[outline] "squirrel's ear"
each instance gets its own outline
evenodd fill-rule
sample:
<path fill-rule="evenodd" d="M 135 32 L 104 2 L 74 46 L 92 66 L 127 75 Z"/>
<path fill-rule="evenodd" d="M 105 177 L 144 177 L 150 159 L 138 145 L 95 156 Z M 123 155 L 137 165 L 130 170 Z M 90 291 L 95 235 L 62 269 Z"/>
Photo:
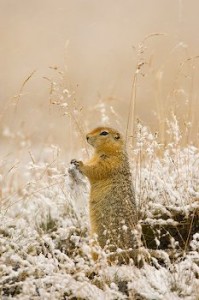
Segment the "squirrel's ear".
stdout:
<path fill-rule="evenodd" d="M 114 137 L 116 140 L 120 139 L 120 134 L 118 133 L 116 133 Z"/>

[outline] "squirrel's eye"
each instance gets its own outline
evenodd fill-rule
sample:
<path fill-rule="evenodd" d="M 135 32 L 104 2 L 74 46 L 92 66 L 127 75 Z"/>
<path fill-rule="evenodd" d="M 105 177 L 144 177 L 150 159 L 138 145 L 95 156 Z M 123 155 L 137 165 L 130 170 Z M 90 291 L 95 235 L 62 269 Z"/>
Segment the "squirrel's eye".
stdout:
<path fill-rule="evenodd" d="M 99 134 L 104 136 L 109 134 L 108 133 L 107 131 L 103 131 Z"/>

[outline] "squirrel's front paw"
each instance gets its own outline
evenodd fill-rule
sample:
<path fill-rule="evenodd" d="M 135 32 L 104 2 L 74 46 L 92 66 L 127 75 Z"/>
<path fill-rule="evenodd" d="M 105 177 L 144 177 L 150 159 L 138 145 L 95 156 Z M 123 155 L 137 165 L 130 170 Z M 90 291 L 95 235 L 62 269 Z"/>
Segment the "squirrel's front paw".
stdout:
<path fill-rule="evenodd" d="M 82 178 L 81 176 L 82 172 L 80 169 L 80 166 L 84 164 L 80 161 L 75 160 L 77 159 L 73 159 L 70 161 L 70 165 L 68 169 L 68 172 L 72 179 L 76 181 L 76 183 L 81 182 Z"/>
<path fill-rule="evenodd" d="M 75 160 L 77 159 L 72 159 L 70 163 L 71 163 L 73 166 L 74 164 L 77 169 L 81 169 L 79 168 L 81 167 L 83 163 L 80 161 Z"/>

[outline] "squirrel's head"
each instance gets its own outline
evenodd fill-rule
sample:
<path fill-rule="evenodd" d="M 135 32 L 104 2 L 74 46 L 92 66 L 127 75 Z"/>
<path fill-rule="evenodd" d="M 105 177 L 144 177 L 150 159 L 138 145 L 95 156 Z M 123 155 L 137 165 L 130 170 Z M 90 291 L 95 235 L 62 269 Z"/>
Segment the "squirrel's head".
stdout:
<path fill-rule="evenodd" d="M 98 127 L 86 135 L 87 140 L 89 144 L 93 146 L 97 151 L 104 152 L 113 152 L 123 150 L 124 144 L 124 143 L 123 139 L 121 135 L 117 130 L 107 127 Z"/>

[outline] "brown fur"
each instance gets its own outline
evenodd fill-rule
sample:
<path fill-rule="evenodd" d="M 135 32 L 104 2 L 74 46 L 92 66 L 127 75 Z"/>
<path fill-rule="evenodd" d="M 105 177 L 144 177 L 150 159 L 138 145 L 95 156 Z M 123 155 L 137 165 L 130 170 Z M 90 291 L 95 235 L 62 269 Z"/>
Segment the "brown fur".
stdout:
<path fill-rule="evenodd" d="M 91 187 L 89 205 L 91 229 L 91 235 L 97 234 L 99 245 L 104 248 L 107 244 L 110 251 L 115 251 L 119 248 L 126 250 L 135 246 L 135 236 L 133 231 L 137 222 L 137 215 L 136 210 L 135 197 L 129 165 L 128 159 L 123 139 L 120 133 L 112 128 L 104 127 L 98 127 L 86 135 L 88 143 L 92 145 L 95 151 L 93 157 L 86 163 L 75 161 L 77 168 L 89 179 Z M 107 135 L 100 135 L 103 131 L 107 132 Z"/>

